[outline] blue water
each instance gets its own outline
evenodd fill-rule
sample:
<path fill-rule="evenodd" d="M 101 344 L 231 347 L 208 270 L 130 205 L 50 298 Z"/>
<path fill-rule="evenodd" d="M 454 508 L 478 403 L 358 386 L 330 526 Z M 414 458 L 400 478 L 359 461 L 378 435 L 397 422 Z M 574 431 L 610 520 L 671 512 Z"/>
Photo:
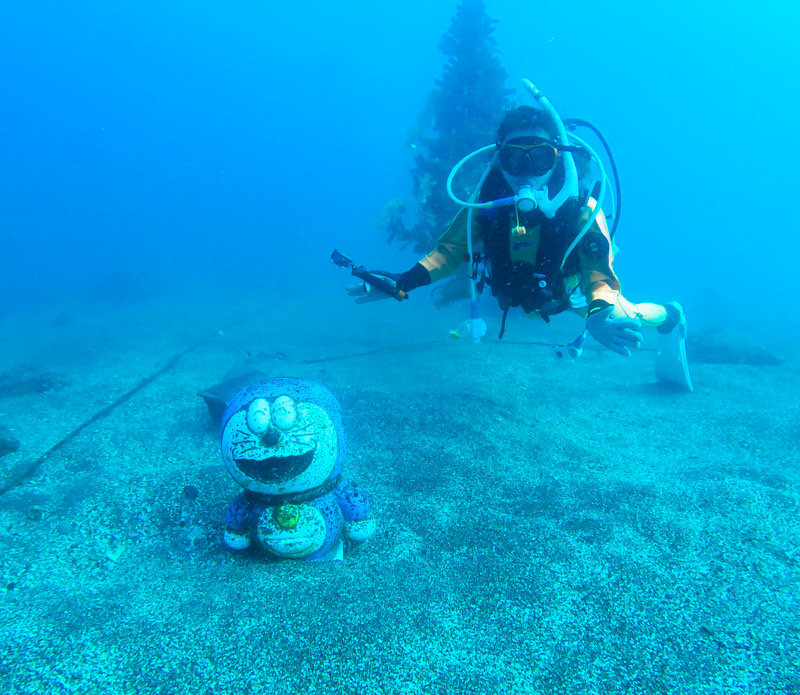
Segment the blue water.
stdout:
<path fill-rule="evenodd" d="M 231 273 L 251 275 L 277 286 L 314 284 L 335 244 L 363 261 L 406 269 L 417 257 L 388 246 L 373 223 L 387 199 L 410 196 L 408 136 L 443 65 L 437 45 L 454 12 L 455 3 L 232 3 L 33 2 L 6 8 L 0 28 L 0 76 L 4 97 L 0 169 L 0 292 L 8 306 L 52 301 L 53 294 L 85 296 L 120 279 L 157 288 L 196 283 L 224 287 Z M 800 11 L 792 2 L 672 2 L 640 10 L 638 3 L 571 3 L 487 2 L 487 12 L 499 21 L 495 33 L 512 89 L 529 76 L 564 114 L 592 119 L 605 133 L 618 159 L 626 197 L 617 270 L 633 301 L 680 299 L 694 312 L 756 317 L 764 324 L 779 320 L 793 288 L 798 146 L 793 136 L 800 60 L 792 42 L 798 34 Z"/>
<path fill-rule="evenodd" d="M 797 425 L 795 276 L 798 252 L 800 4 L 783 1 L 549 2 L 486 0 L 510 89 L 530 77 L 563 115 L 591 119 L 608 138 L 620 169 L 625 202 L 614 267 L 631 302 L 681 300 L 693 326 L 731 325 L 789 358 L 783 368 L 698 364 L 696 392 L 680 395 L 655 389 L 649 355 L 626 362 L 594 350 L 575 367 L 513 342 L 525 331 L 514 318 L 515 337 L 472 354 L 460 342 L 383 359 L 394 345 L 443 337 L 457 324 L 455 306 L 437 316 L 422 288 L 410 302 L 360 310 L 344 294 L 346 275 L 328 260 L 335 246 L 368 266 L 406 271 L 419 256 L 388 243 L 374 221 L 393 197 L 412 201 L 413 131 L 444 64 L 439 45 L 457 1 L 353 2 L 31 0 L 6 4 L 0 17 L 0 340 L 13 344 L 12 326 L 35 326 L 9 355 L 70 372 L 70 388 L 4 398 L 0 419 L 23 443 L 2 465 L 2 483 L 21 461 L 39 466 L 2 496 L 0 618 L 0 674 L 27 692 L 110 692 L 106 683 L 127 683 L 135 692 L 257 692 L 249 671 L 296 694 L 312 683 L 329 688 L 332 662 L 343 692 L 467 692 L 529 692 L 552 671 L 566 686 L 539 692 L 797 692 Z M 275 356 L 284 371 L 304 369 L 341 397 L 351 440 L 349 465 L 362 473 L 383 530 L 347 564 L 290 566 L 227 553 L 220 541 L 224 505 L 239 491 L 218 460 L 217 434 L 195 394 L 251 352 Z M 250 289 L 288 302 L 281 312 L 258 311 L 246 325 L 236 301 Z M 188 292 L 220 298 L 212 320 L 193 305 L 184 325 L 168 319 Z M 126 574 L 140 560 L 154 575 L 141 585 Z M 116 306 L 129 308 L 129 325 L 104 325 Z M 159 669 L 179 669 L 186 688 L 174 691 Z M 129 388 L 140 395 L 93 419 Z M 271 592 L 292 585 L 288 600 Z M 209 685 L 195 691 L 192 673 Z"/>

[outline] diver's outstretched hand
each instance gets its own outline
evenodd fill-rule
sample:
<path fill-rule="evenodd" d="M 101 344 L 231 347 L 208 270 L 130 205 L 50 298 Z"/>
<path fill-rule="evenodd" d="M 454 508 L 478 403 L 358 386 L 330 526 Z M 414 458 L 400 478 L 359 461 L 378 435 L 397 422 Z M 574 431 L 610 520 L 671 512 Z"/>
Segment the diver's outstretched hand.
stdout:
<path fill-rule="evenodd" d="M 366 282 L 362 282 L 354 285 L 348 285 L 346 288 L 348 295 L 355 298 L 356 303 L 365 303 L 387 299 L 396 297 L 387 293 L 370 283 Z M 392 277 L 383 274 L 373 273 L 392 288 L 396 290 L 397 283 Z"/>
<path fill-rule="evenodd" d="M 607 348 L 623 356 L 630 357 L 633 350 L 640 348 L 644 336 L 638 331 L 641 327 L 641 321 L 631 318 L 610 318 L 614 307 L 610 305 L 603 309 L 596 311 L 588 316 L 586 320 L 586 326 L 589 333 L 592 337 Z"/>

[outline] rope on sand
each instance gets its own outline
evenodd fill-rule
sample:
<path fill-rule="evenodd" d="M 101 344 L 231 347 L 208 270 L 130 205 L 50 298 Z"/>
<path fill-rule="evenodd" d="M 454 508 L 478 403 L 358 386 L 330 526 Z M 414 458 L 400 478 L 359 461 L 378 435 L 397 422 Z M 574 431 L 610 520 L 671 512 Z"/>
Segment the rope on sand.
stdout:
<path fill-rule="evenodd" d="M 36 472 L 47 459 L 66 445 L 92 424 L 107 416 L 145 387 L 175 367 L 181 358 L 209 342 L 219 335 L 218 331 L 193 344 L 181 352 L 174 355 L 159 369 L 143 379 L 135 386 L 95 413 L 52 446 L 44 453 L 34 460 L 21 462 L 12 468 L 0 485 L 0 496 L 17 487 Z M 300 364 L 313 364 L 376 355 L 415 351 L 441 346 L 452 341 L 436 340 L 420 344 L 380 348 L 363 352 L 352 353 L 315 359 L 300 360 Z M 510 341 L 502 341 L 508 344 L 549 345 L 548 343 L 532 342 L 523 343 Z M 247 320 L 241 319 L 226 326 L 223 330 L 227 330 Z M 490 340 L 492 343 L 501 341 Z"/>
<path fill-rule="evenodd" d="M 185 349 L 169 358 L 163 366 L 148 376 L 144 378 L 135 386 L 98 411 L 70 432 L 37 458 L 33 460 L 21 462 L 12 468 L 0 485 L 0 496 L 17 487 L 37 471 L 41 464 L 75 438 L 89 426 L 110 414 L 144 388 L 164 374 L 175 367 L 181 358 L 209 342 L 221 333 L 217 331 L 212 334 L 196 342 Z M 239 319 L 227 325 L 223 330 L 231 328 L 243 322 L 246 319 Z"/>

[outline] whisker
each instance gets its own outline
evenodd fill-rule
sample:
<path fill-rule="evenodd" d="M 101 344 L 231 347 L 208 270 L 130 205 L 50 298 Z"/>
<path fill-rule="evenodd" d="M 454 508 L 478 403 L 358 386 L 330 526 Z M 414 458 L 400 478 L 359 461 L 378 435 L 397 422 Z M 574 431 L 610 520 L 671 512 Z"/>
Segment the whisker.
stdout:
<path fill-rule="evenodd" d="M 310 432 L 314 432 L 314 425 L 309 424 L 299 428 L 292 428 L 292 434 L 304 434 Z"/>
<path fill-rule="evenodd" d="M 298 445 L 304 448 L 316 448 L 318 445 L 318 441 L 313 438 L 308 438 L 303 440 L 287 440 L 292 444 Z"/>
<path fill-rule="evenodd" d="M 285 441 L 290 444 L 291 444 L 305 448 L 316 447 L 317 445 L 317 440 L 313 438 L 309 437 L 304 437 L 303 439 L 287 438 Z"/>

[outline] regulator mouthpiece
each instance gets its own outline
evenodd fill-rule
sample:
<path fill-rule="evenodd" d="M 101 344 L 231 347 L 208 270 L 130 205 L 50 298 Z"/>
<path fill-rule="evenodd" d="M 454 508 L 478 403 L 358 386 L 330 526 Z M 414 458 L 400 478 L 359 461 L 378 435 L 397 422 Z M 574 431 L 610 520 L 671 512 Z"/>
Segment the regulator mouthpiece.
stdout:
<path fill-rule="evenodd" d="M 522 212 L 527 213 L 533 210 L 536 206 L 536 200 L 531 185 L 524 185 L 520 187 L 515 199 L 518 209 Z"/>

